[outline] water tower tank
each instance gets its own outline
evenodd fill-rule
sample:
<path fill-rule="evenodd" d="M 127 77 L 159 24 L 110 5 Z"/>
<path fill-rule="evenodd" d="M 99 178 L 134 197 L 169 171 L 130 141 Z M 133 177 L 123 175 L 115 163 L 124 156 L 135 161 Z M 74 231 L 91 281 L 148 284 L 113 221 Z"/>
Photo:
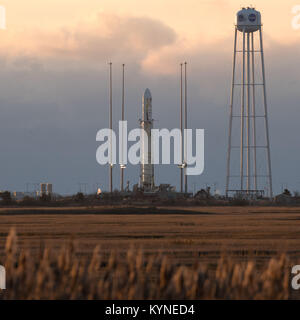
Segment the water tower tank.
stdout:
<path fill-rule="evenodd" d="M 247 33 L 254 32 L 258 30 L 261 25 L 261 13 L 253 8 L 247 7 L 249 8 L 244 8 L 237 13 L 237 19 L 236 26 L 237 24 L 237 29 L 242 32 L 244 31 Z"/>

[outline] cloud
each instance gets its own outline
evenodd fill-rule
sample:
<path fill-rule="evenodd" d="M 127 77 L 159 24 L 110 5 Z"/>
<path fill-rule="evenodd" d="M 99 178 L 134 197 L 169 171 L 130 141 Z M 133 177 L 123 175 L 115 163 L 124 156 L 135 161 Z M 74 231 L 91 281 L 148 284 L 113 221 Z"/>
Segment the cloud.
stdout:
<path fill-rule="evenodd" d="M 94 21 L 83 22 L 73 27 L 66 27 L 55 33 L 43 33 L 39 32 L 34 35 L 36 44 L 33 52 L 40 55 L 57 59 L 76 59 L 85 60 L 93 63 L 96 61 L 100 62 L 113 60 L 134 61 L 138 62 L 142 60 L 151 52 L 159 49 L 176 41 L 177 35 L 172 29 L 160 21 L 146 17 L 138 17 L 122 16 L 113 14 L 99 13 Z"/>
<path fill-rule="evenodd" d="M 193 62 L 193 67 L 203 67 L 207 68 L 209 67 L 215 69 L 225 59 L 227 59 L 232 47 L 231 39 L 224 39 L 216 43 L 203 44 L 202 39 L 194 43 L 190 43 L 183 39 L 178 39 L 175 43 L 168 46 L 163 47 L 158 50 L 150 52 L 141 63 L 141 65 L 144 71 L 162 75 L 173 75 L 178 73 L 178 64 L 184 62 Z"/>

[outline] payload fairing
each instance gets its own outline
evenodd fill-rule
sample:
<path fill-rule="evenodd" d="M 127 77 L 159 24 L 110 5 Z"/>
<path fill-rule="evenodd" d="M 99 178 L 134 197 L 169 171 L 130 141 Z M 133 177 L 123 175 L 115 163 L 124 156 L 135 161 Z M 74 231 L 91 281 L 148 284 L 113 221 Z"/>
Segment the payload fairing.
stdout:
<path fill-rule="evenodd" d="M 149 192 L 153 191 L 155 186 L 154 181 L 154 165 L 150 162 L 152 162 L 151 149 L 152 149 L 151 142 L 151 130 L 153 129 L 152 108 L 152 98 L 150 90 L 147 88 L 144 93 L 143 97 L 142 106 L 142 118 L 140 121 L 142 131 L 141 144 L 141 165 L 140 182 L 140 186 L 144 191 Z"/>

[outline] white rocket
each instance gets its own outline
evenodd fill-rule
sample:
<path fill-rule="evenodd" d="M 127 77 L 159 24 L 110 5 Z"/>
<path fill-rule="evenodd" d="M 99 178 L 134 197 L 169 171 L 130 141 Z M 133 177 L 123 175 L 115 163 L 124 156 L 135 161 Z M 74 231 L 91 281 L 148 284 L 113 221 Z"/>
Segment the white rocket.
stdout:
<path fill-rule="evenodd" d="M 141 164 L 140 183 L 140 187 L 145 191 L 151 191 L 155 188 L 154 181 L 154 166 L 151 162 L 151 129 L 153 128 L 152 109 L 152 98 L 150 90 L 147 88 L 144 93 L 143 97 L 142 106 L 142 118 L 140 121 L 142 131 L 142 135 L 141 140 L 142 140 L 141 147 Z M 144 131 L 147 135 L 145 138 Z"/>

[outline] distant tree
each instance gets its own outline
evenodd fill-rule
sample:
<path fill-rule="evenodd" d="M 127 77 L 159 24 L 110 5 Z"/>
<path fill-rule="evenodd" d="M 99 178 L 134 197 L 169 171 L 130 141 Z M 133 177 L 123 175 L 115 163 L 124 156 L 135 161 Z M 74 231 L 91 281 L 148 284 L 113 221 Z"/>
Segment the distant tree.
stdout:
<path fill-rule="evenodd" d="M 40 198 L 40 200 L 46 202 L 50 202 L 51 200 L 51 194 L 47 194 L 43 193 Z"/>
<path fill-rule="evenodd" d="M 283 193 L 284 195 L 288 196 L 292 196 L 291 192 L 287 189 L 285 189 Z"/>
<path fill-rule="evenodd" d="M 229 200 L 229 205 L 234 206 L 248 206 L 250 204 L 248 200 L 244 199 L 234 199 L 230 201 Z"/>
<path fill-rule="evenodd" d="M 11 204 L 12 201 L 11 194 L 9 191 L 3 191 L 5 192 L 1 192 L 0 195 L 3 204 Z"/>
<path fill-rule="evenodd" d="M 29 206 L 36 205 L 37 203 L 36 199 L 33 199 L 35 198 L 29 196 L 25 196 L 19 203 L 21 206 Z"/>
<path fill-rule="evenodd" d="M 75 196 L 75 201 L 81 202 L 85 200 L 85 197 L 83 193 L 82 192 L 78 192 Z"/>

